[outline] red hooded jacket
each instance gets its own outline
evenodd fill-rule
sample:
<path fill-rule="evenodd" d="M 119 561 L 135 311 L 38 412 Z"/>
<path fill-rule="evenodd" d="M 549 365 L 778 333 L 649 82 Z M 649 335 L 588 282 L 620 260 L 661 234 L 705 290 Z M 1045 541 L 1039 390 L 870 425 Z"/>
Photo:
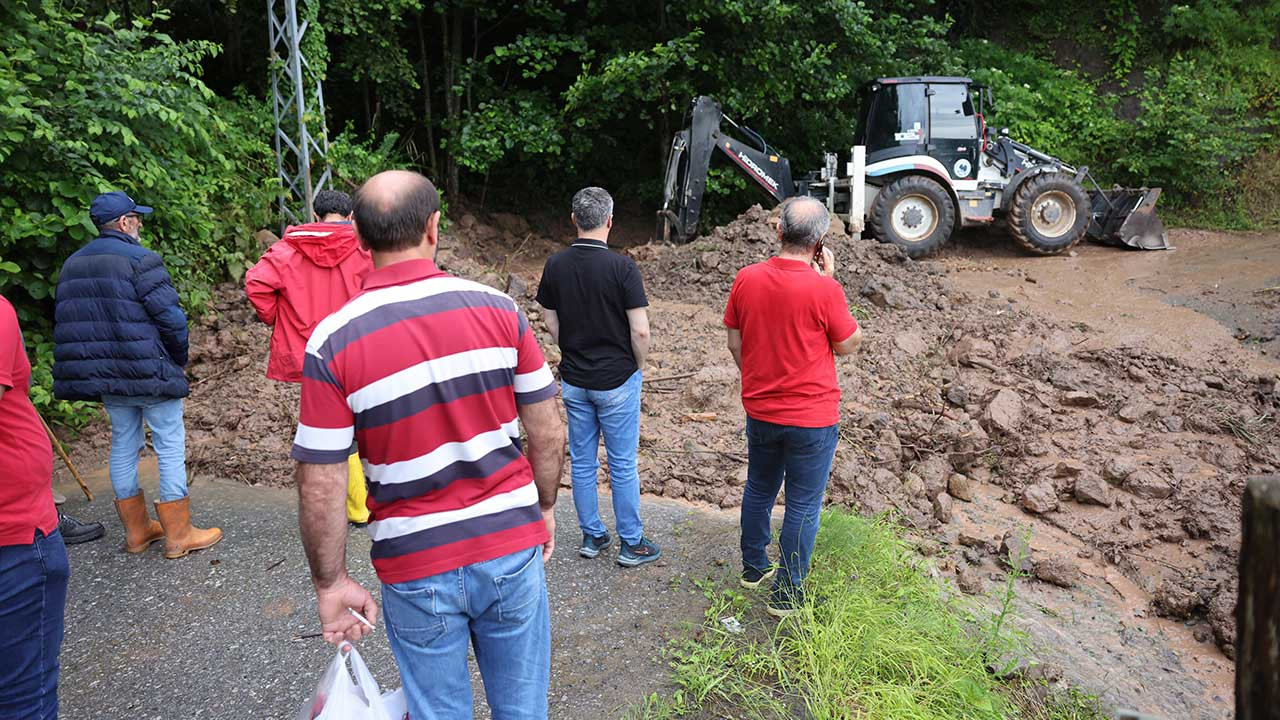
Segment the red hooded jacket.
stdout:
<path fill-rule="evenodd" d="M 373 268 L 371 255 L 359 246 L 350 223 L 317 223 L 288 227 L 283 239 L 273 244 L 254 267 L 247 272 L 245 282 L 248 297 L 260 319 L 273 327 L 267 373 L 267 378 L 287 382 L 301 382 L 305 346 L 316 326 L 322 319 L 339 309 L 360 290 L 364 278 Z"/>

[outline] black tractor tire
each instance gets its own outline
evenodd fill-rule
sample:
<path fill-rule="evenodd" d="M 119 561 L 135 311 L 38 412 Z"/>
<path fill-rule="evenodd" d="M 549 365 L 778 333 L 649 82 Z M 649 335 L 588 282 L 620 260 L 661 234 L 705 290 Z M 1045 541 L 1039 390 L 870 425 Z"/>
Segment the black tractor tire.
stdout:
<path fill-rule="evenodd" d="M 911 258 L 923 257 L 940 249 L 949 239 L 955 224 L 955 206 L 946 189 L 938 182 L 922 175 L 909 175 L 893 181 L 881 189 L 875 198 L 868 214 L 868 224 L 872 235 L 882 242 L 895 244 L 903 248 Z M 919 233 L 909 234 L 912 228 L 919 228 Z M 895 226 L 895 213 L 899 222 Z"/>
<path fill-rule="evenodd" d="M 1007 223 L 1010 234 L 1017 243 L 1030 252 L 1042 255 L 1055 255 L 1069 250 L 1084 238 L 1091 216 L 1091 205 L 1084 189 L 1072 176 L 1059 172 L 1047 172 L 1025 181 L 1017 189 L 1010 205 Z"/>

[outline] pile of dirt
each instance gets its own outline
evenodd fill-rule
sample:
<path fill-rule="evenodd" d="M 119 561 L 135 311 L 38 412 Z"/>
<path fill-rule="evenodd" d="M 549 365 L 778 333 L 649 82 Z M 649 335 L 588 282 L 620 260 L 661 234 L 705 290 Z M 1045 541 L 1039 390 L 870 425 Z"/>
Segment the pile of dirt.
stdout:
<path fill-rule="evenodd" d="M 975 485 L 994 484 L 1003 500 L 1082 539 L 1154 594 L 1156 612 L 1178 618 L 1207 613 L 1218 642 L 1231 652 L 1240 497 L 1247 475 L 1277 470 L 1276 414 L 1280 406 L 1276 376 L 1247 376 L 1229 368 L 1195 368 L 1141 349 L 1087 349 L 1088 328 L 1063 326 L 1022 311 L 1016 302 L 995 292 L 980 298 L 949 288 L 943 264 L 911 261 L 896 247 L 843 236 L 834 228 L 838 276 L 868 335 L 860 354 L 837 363 L 844 399 L 841 439 L 829 492 L 831 501 L 871 513 L 892 510 L 917 530 L 943 532 L 957 502 L 973 500 Z M 770 256 L 776 247 L 776 214 L 755 208 L 689 246 L 641 246 L 628 251 L 640 262 L 653 304 L 655 348 L 647 391 L 641 466 L 645 491 L 732 507 L 739 503 L 745 478 L 743 425 L 738 374 L 725 347 L 720 315 L 737 269 Z M 1070 568 L 1045 576 L 1071 577 Z"/>
<path fill-rule="evenodd" d="M 1091 349 L 1088 327 L 1063 325 L 1031 314 L 996 291 L 978 297 L 951 287 L 944 263 L 911 261 L 897 247 L 853 238 L 832 227 L 839 279 L 868 338 L 859 354 L 836 362 L 844 399 L 839 446 L 828 495 L 832 502 L 870 513 L 891 511 L 920 532 L 955 542 L 948 530 L 956 504 L 988 497 L 1023 509 L 1029 522 L 1047 522 L 1073 534 L 1155 596 L 1154 611 L 1173 617 L 1208 616 L 1216 641 L 1231 652 L 1241 491 L 1247 475 L 1277 471 L 1277 377 L 1251 377 L 1227 367 L 1197 368 L 1142 349 Z M 643 491 L 731 508 L 739 505 L 746 474 L 744 422 L 737 369 L 725 346 L 722 313 L 736 271 L 770 256 L 776 249 L 776 215 L 757 207 L 688 246 L 632 246 L 649 294 L 653 344 L 646 373 L 639 465 Z M 218 287 L 207 314 L 193 322 L 187 426 L 191 472 L 272 485 L 291 484 L 293 464 L 288 457 L 297 418 L 298 387 L 265 379 L 270 329 L 257 320 L 239 285 Z M 538 233 L 516 216 L 463 217 L 446 232 L 439 260 L 443 269 L 506 291 L 523 306 L 553 367 L 559 360 L 533 297 L 542 261 L 564 245 Z M 1078 573 L 1070 558 L 1052 557 L 1027 568 L 1048 581 L 1068 585 Z M 1002 539 L 973 539 L 963 556 L 973 563 L 995 563 Z"/>

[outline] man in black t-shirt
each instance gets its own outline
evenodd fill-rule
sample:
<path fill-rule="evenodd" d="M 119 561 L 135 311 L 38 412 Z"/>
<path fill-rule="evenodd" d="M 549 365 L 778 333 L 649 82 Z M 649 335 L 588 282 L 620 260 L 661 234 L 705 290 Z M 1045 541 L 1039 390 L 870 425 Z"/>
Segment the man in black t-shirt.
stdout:
<path fill-rule="evenodd" d="M 649 343 L 648 305 L 639 271 L 631 259 L 608 249 L 607 240 L 612 224 L 613 200 L 604 189 L 588 186 L 574 195 L 572 217 L 579 236 L 572 246 L 547 259 L 536 298 L 544 308 L 547 327 L 564 354 L 559 367 L 568 422 L 573 497 L 583 537 L 580 556 L 593 559 L 612 542 L 598 512 L 597 486 L 599 438 L 603 435 L 608 460 L 613 507 L 621 545 L 617 562 L 627 568 L 655 561 L 661 554 L 658 546 L 644 537 L 639 512 L 639 484 L 636 461 L 639 438 L 641 372 Z"/>

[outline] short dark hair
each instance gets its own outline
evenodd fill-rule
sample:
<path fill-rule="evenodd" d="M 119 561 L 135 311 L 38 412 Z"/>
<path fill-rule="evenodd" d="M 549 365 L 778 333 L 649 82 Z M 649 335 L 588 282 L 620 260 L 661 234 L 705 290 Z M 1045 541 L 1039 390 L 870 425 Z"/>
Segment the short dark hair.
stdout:
<path fill-rule="evenodd" d="M 439 195 L 434 185 L 425 177 L 417 173 L 407 173 L 411 179 L 399 188 L 372 193 L 367 182 L 356 191 L 353 205 L 355 226 L 361 240 L 372 251 L 391 252 L 413 248 L 420 244 L 431 217 L 440 207 Z"/>
<path fill-rule="evenodd" d="M 344 217 L 352 214 L 352 201 L 350 196 L 344 192 L 328 189 L 317 192 L 313 200 L 313 210 L 318 219 L 330 214 L 336 214 Z"/>

